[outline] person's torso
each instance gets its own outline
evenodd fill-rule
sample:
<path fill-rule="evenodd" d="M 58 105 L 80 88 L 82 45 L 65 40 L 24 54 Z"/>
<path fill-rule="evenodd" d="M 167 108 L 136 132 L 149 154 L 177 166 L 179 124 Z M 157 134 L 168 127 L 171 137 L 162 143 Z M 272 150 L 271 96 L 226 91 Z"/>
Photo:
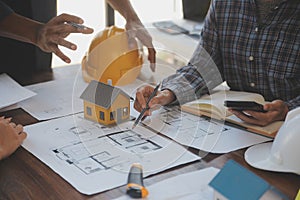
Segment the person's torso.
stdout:
<path fill-rule="evenodd" d="M 265 18 L 258 22 L 256 5 L 254 0 L 244 1 L 233 0 L 229 2 L 222 1 L 216 4 L 216 20 L 218 24 L 218 31 L 224 69 L 224 77 L 231 89 L 245 90 L 262 93 L 267 100 L 276 99 L 292 99 L 300 94 L 300 3 L 292 5 L 287 3 L 282 3 L 272 8 Z M 233 79 L 232 74 L 238 77 Z"/>

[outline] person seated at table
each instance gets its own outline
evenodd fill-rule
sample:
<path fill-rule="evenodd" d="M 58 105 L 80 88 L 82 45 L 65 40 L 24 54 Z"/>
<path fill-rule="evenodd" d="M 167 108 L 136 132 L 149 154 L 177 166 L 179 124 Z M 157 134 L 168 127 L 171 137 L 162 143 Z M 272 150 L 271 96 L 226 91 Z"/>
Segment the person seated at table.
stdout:
<path fill-rule="evenodd" d="M 300 33 L 299 29 L 300 25 L 300 0 L 258 0 L 254 1 L 250 0 L 242 1 L 235 0 L 231 1 L 217 0 L 213 0 L 205 20 L 198 46 L 193 55 L 188 65 L 181 68 L 176 73 L 163 80 L 161 89 L 153 99 L 149 103 L 150 110 L 145 113 L 146 116 L 151 114 L 151 109 L 155 109 L 157 105 L 167 105 L 173 103 L 183 104 L 199 97 L 223 82 L 226 81 L 231 90 L 260 93 L 264 96 L 265 100 L 271 102 L 264 105 L 264 109 L 266 113 L 251 111 L 245 113 L 232 110 L 232 113 L 244 121 L 253 124 L 263 126 L 278 120 L 284 120 L 288 111 L 300 106 Z M 134 106 L 136 110 L 140 111 L 146 107 L 146 101 L 153 90 L 152 86 L 144 86 L 137 90 Z"/>
<path fill-rule="evenodd" d="M 15 123 L 11 122 L 11 118 L 8 118 L 0 117 L 0 160 L 1 160 L 12 154 L 21 144 L 26 137 L 27 135 L 23 130 L 23 126 L 19 124 L 16 125 Z"/>

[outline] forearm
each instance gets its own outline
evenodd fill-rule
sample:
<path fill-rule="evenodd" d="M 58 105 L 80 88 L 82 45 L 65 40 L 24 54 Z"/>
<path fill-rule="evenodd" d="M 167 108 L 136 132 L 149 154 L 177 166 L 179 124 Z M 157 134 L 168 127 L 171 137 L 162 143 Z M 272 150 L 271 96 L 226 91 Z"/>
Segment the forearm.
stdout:
<path fill-rule="evenodd" d="M 203 88 L 205 85 L 205 83 L 198 71 L 196 67 L 191 65 L 188 65 L 178 70 L 176 74 L 172 75 L 167 78 L 163 80 L 162 86 L 162 90 L 167 89 L 173 92 L 176 97 L 177 102 L 175 103 L 183 104 L 190 101 L 197 99 L 200 95 L 207 92 L 207 87 Z M 201 91 L 198 90 L 202 87 Z"/>
<path fill-rule="evenodd" d="M 33 44 L 37 45 L 37 35 L 38 31 L 42 24 L 38 22 L 25 17 L 23 17 L 15 13 L 11 13 L 11 14 L 4 18 L 0 23 L 0 35 L 6 37 Z"/>
<path fill-rule="evenodd" d="M 113 9 L 118 11 L 126 20 L 127 21 L 140 21 L 140 20 L 132 6 L 129 0 L 106 0 L 111 6 Z"/>

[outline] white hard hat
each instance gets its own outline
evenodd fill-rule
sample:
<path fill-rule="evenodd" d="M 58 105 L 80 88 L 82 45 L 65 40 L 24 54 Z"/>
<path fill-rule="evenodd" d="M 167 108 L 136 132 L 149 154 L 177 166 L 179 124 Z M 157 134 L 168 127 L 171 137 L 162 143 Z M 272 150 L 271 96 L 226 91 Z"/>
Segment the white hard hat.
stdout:
<path fill-rule="evenodd" d="M 288 172 L 295 173 L 300 175 L 300 156 L 297 154 L 300 153 L 300 107 L 290 111 L 287 115 L 285 122 L 279 130 L 273 142 L 270 142 L 256 145 L 249 148 L 245 153 L 245 159 L 247 163 L 256 168 L 272 171 L 281 172 Z"/>

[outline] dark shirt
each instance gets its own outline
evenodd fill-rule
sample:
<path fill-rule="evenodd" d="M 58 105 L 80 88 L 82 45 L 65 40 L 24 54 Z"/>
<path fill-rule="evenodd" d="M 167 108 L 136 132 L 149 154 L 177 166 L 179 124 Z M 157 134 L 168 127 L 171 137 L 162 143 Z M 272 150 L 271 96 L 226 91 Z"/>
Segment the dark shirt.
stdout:
<path fill-rule="evenodd" d="M 188 66 L 179 69 L 177 73 L 169 77 L 163 81 L 162 89 L 168 88 L 173 91 L 180 103 L 184 103 L 193 100 L 203 94 L 208 92 L 207 88 L 201 91 L 198 90 L 208 83 L 210 89 L 223 82 L 226 81 L 231 90 L 243 91 L 259 93 L 263 95 L 267 101 L 279 99 L 283 100 L 288 105 L 289 109 L 297 108 L 300 104 L 300 5 L 299 1 L 285 0 L 277 6 L 258 24 L 257 8 L 254 0 L 215 0 L 212 3 L 204 24 L 199 44 Z"/>
<path fill-rule="evenodd" d="M 4 3 L 1 1 L 0 2 L 0 21 L 2 20 L 7 16 L 13 12 L 13 10 Z"/>
<path fill-rule="evenodd" d="M 43 71 L 51 71 L 52 54 L 44 52 L 34 45 L 26 43 L 3 37 L 0 37 L 0 73 L 7 73 L 17 81 L 25 76 L 30 76 L 36 72 Z M 52 18 L 56 16 L 56 1 L 52 0 L 1 0 L 1 10 L 3 7 L 3 3 L 10 7 L 16 13 L 34 20 L 46 23 Z"/>

